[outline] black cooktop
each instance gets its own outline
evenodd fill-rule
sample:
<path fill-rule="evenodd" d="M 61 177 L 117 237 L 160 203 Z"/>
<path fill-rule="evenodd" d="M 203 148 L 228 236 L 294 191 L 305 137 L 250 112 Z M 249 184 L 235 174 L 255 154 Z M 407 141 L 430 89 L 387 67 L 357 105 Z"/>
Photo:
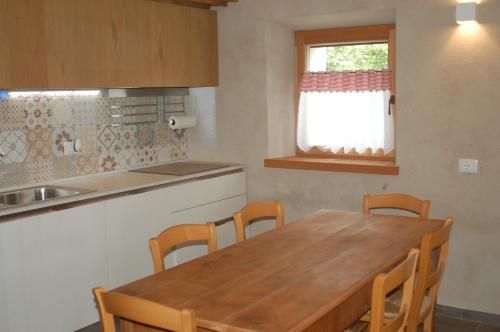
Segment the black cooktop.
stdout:
<path fill-rule="evenodd" d="M 147 173 L 168 175 L 181 176 L 223 168 L 231 165 L 218 163 L 196 162 L 178 162 L 174 163 L 156 166 L 133 170 L 131 172 Z"/>

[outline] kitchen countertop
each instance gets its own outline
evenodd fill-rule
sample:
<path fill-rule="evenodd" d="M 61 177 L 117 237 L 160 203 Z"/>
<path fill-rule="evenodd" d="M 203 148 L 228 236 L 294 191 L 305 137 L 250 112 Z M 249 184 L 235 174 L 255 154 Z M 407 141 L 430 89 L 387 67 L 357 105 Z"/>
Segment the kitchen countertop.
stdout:
<path fill-rule="evenodd" d="M 213 170 L 181 176 L 129 172 L 129 170 L 123 170 L 114 172 L 102 173 L 82 177 L 59 180 L 38 184 L 36 186 L 60 186 L 91 190 L 92 192 L 73 196 L 45 201 L 35 203 L 21 206 L 6 208 L 0 210 L 0 218 L 2 218 L 32 211 L 80 202 L 102 198 L 113 195 L 126 194 L 130 192 L 141 190 L 146 190 L 153 187 L 170 185 L 180 182 L 196 180 L 196 179 L 228 172 L 241 170 L 246 166 L 239 164 L 235 164 L 227 163 L 229 166 Z M 34 187 L 35 185 L 29 185 L 23 187 L 7 188 L 0 192 L 5 192 Z"/>

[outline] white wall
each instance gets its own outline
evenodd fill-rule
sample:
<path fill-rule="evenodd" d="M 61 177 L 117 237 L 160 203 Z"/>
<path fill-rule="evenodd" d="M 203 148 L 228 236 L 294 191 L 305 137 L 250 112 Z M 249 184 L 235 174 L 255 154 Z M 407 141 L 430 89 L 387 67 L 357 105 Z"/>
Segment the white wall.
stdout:
<path fill-rule="evenodd" d="M 287 220 L 292 220 L 321 208 L 360 210 L 363 193 L 404 192 L 432 200 L 431 217 L 443 218 L 449 215 L 455 218 L 449 261 L 439 300 L 440 304 L 500 314 L 500 290 L 498 279 L 500 272 L 500 205 L 498 201 L 500 182 L 500 95 L 498 88 L 500 76 L 500 1 L 483 0 L 479 6 L 480 25 L 473 30 L 457 26 L 454 19 L 456 1 L 451 0 L 241 0 L 219 11 L 220 87 L 214 92 L 216 106 L 207 112 L 215 114 L 216 122 L 203 129 L 209 135 L 217 136 L 215 141 L 195 133 L 190 136 L 191 157 L 197 159 L 229 160 L 248 164 L 249 201 L 264 199 L 279 199 L 284 202 Z M 398 111 L 397 128 L 399 176 L 386 176 L 293 170 L 267 169 L 262 166 L 264 158 L 292 151 L 290 126 L 294 118 L 293 97 L 294 74 L 293 31 L 300 29 L 395 22 L 397 26 L 397 45 Z M 462 157 L 477 158 L 480 162 L 480 174 L 466 175 L 457 172 L 457 160 Z"/>

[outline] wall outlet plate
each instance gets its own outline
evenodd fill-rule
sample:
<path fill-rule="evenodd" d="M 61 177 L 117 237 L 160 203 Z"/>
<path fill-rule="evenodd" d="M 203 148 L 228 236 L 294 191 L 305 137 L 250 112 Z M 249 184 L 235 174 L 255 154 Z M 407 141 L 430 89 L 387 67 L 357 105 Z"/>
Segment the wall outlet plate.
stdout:
<path fill-rule="evenodd" d="M 64 150 L 63 154 L 66 156 L 74 155 L 75 153 L 75 143 L 73 142 L 64 142 L 63 144 Z"/>
<path fill-rule="evenodd" d="M 477 174 L 479 170 L 479 161 L 475 159 L 459 159 L 458 168 L 459 172 L 464 173 L 468 173 Z"/>

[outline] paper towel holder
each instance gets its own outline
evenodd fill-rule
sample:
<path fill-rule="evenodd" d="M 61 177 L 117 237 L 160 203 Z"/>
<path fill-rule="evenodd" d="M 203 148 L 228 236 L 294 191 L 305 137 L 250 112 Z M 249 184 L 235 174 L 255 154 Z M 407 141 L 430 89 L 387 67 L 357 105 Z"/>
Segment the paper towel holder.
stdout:
<path fill-rule="evenodd" d="M 174 118 L 169 118 L 167 121 L 168 124 L 172 126 L 175 126 L 176 122 Z"/>

